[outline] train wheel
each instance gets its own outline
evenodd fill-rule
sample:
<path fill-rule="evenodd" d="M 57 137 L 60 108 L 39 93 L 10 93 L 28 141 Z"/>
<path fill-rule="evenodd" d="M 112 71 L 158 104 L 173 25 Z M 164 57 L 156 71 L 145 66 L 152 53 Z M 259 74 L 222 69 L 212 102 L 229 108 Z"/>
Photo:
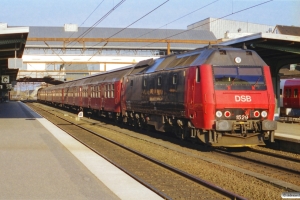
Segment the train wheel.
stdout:
<path fill-rule="evenodd" d="M 186 128 L 182 127 L 176 127 L 174 132 L 175 132 L 176 137 L 177 137 L 182 140 L 184 140 L 186 137 L 187 136 L 187 132 Z"/>

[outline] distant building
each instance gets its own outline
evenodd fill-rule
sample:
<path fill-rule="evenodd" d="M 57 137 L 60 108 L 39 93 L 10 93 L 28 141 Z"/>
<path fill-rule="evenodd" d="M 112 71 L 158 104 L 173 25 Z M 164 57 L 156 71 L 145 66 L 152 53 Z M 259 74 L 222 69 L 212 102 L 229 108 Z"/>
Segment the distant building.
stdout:
<path fill-rule="evenodd" d="M 276 27 L 274 29 L 273 33 L 279 34 L 292 35 L 296 36 L 300 36 L 300 27 L 292 26 L 286 26 L 280 25 L 276 25 Z"/>
<path fill-rule="evenodd" d="M 266 32 L 270 33 L 274 30 L 274 26 L 258 24 L 250 23 L 246 22 L 214 18 L 207 18 L 205 19 L 187 26 L 188 29 L 199 30 L 204 30 L 213 32 L 217 39 L 227 38 L 230 39 L 241 37 L 261 32 L 265 33 Z"/>

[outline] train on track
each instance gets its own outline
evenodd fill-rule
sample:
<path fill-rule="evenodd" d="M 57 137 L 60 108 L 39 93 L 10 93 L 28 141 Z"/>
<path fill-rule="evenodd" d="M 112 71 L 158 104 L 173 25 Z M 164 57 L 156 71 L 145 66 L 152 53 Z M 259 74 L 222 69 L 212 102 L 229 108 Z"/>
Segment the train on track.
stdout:
<path fill-rule="evenodd" d="M 265 140 L 274 142 L 274 135 L 277 125 L 273 119 L 275 104 L 275 100 L 269 67 L 254 51 L 224 46 L 209 46 L 178 54 L 174 54 L 159 58 L 142 61 L 136 64 L 57 85 L 39 89 L 38 94 L 38 101 L 62 107 L 70 108 L 113 119 L 118 122 L 141 128 L 151 126 L 162 132 L 171 132 L 182 139 L 199 140 L 204 143 L 213 146 L 248 146 L 264 144 Z"/>
<path fill-rule="evenodd" d="M 300 122 L 300 93 L 299 95 L 300 89 L 300 79 L 284 79 L 280 81 L 280 121 L 293 122 Z"/>

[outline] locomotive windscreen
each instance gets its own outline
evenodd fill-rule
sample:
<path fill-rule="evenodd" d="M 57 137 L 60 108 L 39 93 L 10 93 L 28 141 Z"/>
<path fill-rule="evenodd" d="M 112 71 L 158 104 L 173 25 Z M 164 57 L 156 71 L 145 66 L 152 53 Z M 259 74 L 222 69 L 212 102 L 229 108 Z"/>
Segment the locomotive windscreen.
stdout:
<path fill-rule="evenodd" d="M 262 67 L 256 66 L 213 66 L 213 72 L 215 88 L 217 90 L 266 90 L 266 87 L 265 80 L 263 72 Z"/>

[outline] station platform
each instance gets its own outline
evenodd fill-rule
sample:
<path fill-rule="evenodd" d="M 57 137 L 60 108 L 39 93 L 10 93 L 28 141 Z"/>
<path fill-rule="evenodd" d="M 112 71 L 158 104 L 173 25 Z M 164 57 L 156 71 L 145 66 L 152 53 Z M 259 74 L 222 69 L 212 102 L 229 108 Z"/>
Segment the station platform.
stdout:
<path fill-rule="evenodd" d="M 158 195 L 142 185 L 80 143 L 45 119 L 34 112 L 21 102 L 16 102 L 15 101 L 0 103 L 0 195 L 0 199 L 99 199 L 162 199 Z"/>
<path fill-rule="evenodd" d="M 275 143 L 272 143 L 268 144 L 270 147 L 276 149 L 295 153 L 300 154 L 300 123 L 295 123 L 278 121 L 277 124 L 277 129 L 275 132 Z"/>

